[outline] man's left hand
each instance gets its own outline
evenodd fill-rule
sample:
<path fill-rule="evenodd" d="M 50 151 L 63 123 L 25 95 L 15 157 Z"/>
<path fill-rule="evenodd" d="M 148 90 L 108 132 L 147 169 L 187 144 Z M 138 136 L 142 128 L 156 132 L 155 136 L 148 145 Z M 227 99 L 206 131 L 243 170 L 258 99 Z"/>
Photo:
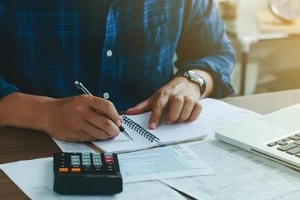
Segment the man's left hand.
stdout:
<path fill-rule="evenodd" d="M 149 128 L 154 130 L 158 126 L 164 115 L 165 117 L 165 123 L 169 124 L 185 122 L 191 122 L 197 119 L 201 112 L 202 107 L 199 101 L 200 95 L 199 85 L 190 81 L 184 77 L 179 76 L 174 78 L 168 83 L 157 91 L 148 99 L 138 104 L 134 107 L 129 110 L 125 113 L 130 115 L 143 113 L 148 111 L 152 111 L 149 121 Z"/>

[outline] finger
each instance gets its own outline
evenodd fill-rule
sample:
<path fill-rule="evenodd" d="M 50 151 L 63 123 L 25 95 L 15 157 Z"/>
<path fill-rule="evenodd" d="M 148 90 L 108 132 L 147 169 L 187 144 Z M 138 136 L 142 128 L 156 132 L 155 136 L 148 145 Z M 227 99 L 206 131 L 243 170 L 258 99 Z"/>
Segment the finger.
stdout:
<path fill-rule="evenodd" d="M 166 118 L 166 122 L 167 124 L 171 124 L 177 121 L 179 118 L 182 111 L 182 109 L 184 105 L 184 98 L 181 96 L 173 96 L 169 101 L 169 109 Z"/>
<path fill-rule="evenodd" d="M 87 124 L 87 122 L 82 118 L 81 120 L 77 121 L 76 125 L 76 129 L 70 129 L 73 130 L 71 135 L 70 133 L 67 137 L 68 137 L 68 140 L 75 141 L 92 141 L 97 139 L 96 137 L 92 136 L 93 135 L 87 133 L 86 128 L 87 127 L 92 125 Z"/>
<path fill-rule="evenodd" d="M 111 136 L 106 132 L 99 128 L 93 125 L 88 122 L 86 122 L 86 125 L 85 125 L 83 130 L 82 131 L 88 135 L 92 138 L 93 138 L 94 142 L 96 140 L 106 140 L 110 138 L 112 138 L 112 136 Z"/>
<path fill-rule="evenodd" d="M 144 101 L 131 108 L 126 111 L 126 114 L 131 115 L 140 114 L 151 110 L 151 108 L 150 99 L 148 99 Z"/>
<path fill-rule="evenodd" d="M 82 131 L 76 131 L 78 132 L 73 132 L 70 134 L 62 134 L 60 135 L 64 137 L 54 137 L 57 139 L 66 141 L 65 140 L 69 141 L 78 142 L 92 141 L 96 139 L 94 138 Z"/>
<path fill-rule="evenodd" d="M 112 102 L 109 101 L 101 98 L 95 97 L 93 97 L 91 102 L 90 105 L 91 109 L 102 115 L 104 115 L 108 118 L 112 120 L 116 125 L 120 119 L 121 121 L 121 118 Z"/>
<path fill-rule="evenodd" d="M 179 118 L 177 121 L 178 122 L 184 122 L 188 120 L 189 119 L 194 107 L 195 103 L 195 101 L 193 97 L 191 97 L 185 96 L 184 99 L 184 104 L 181 111 Z"/>
<path fill-rule="evenodd" d="M 95 141 L 98 139 L 94 137 L 93 137 L 85 132 L 86 131 L 81 131 L 80 134 L 80 140 L 78 141 L 85 142 L 91 141 Z"/>
<path fill-rule="evenodd" d="M 102 115 L 93 111 L 90 111 L 86 117 L 85 115 L 85 121 L 89 123 L 91 127 L 87 127 L 85 128 L 89 130 L 88 131 L 86 130 L 87 133 L 94 137 L 98 139 L 102 139 L 103 137 L 103 133 L 104 133 L 110 137 L 116 137 L 119 133 L 120 132 L 118 127 L 122 124 L 119 121 L 117 126 L 111 119 L 110 119 L 105 116 Z"/>
<path fill-rule="evenodd" d="M 202 110 L 202 105 L 198 102 L 197 101 L 194 105 L 193 109 L 189 117 L 186 121 L 189 122 L 195 121 L 199 116 Z"/>
<path fill-rule="evenodd" d="M 162 117 L 164 110 L 166 110 L 168 101 L 168 97 L 164 97 L 166 98 L 159 98 L 152 108 L 152 112 L 150 116 L 149 123 L 148 125 L 150 129 L 156 129 L 159 124 L 160 121 Z"/>

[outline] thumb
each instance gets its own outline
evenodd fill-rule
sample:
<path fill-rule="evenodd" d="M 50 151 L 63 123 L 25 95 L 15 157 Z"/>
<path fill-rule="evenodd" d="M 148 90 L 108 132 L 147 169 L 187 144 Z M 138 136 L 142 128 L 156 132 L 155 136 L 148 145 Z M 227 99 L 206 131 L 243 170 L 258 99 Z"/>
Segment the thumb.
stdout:
<path fill-rule="evenodd" d="M 126 111 L 126 114 L 131 115 L 140 114 L 151 110 L 150 101 L 149 99 L 148 99 L 144 101 L 131 108 Z"/>

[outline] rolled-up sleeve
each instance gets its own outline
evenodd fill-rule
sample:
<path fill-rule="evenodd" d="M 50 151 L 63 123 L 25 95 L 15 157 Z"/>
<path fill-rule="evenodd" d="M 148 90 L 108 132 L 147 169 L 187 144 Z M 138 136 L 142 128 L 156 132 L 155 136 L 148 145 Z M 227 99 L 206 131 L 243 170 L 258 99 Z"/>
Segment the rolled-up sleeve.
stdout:
<path fill-rule="evenodd" d="M 235 64 L 235 52 L 226 34 L 225 27 L 221 18 L 220 17 L 218 12 L 215 7 L 213 0 L 196 0 L 192 1 L 188 1 L 191 3 L 186 3 L 184 21 L 182 32 L 182 36 L 179 42 L 177 53 L 178 59 L 175 64 L 178 69 L 178 73 L 190 69 L 199 69 L 207 71 L 212 75 L 214 82 L 214 90 L 211 96 L 215 98 L 219 98 L 227 96 L 233 93 L 234 91 L 230 83 L 230 77 Z"/>
<path fill-rule="evenodd" d="M 14 85 L 8 83 L 0 78 L 0 99 L 9 94 L 15 92 L 19 92 L 19 89 Z"/>

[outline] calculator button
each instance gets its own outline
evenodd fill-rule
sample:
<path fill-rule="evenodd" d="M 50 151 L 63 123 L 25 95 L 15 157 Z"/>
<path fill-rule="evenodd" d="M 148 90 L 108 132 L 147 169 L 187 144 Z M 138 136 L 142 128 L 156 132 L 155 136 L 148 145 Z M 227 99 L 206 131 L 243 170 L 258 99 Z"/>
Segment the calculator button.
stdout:
<path fill-rule="evenodd" d="M 93 154 L 92 154 L 94 158 L 98 157 L 96 158 L 101 158 L 101 154 L 95 153 Z"/>
<path fill-rule="evenodd" d="M 83 160 L 82 165 L 87 165 L 87 166 L 91 165 L 91 162 L 89 161 L 84 161 Z"/>
<path fill-rule="evenodd" d="M 100 166 L 101 167 L 96 167 L 95 165 L 94 170 L 94 171 L 98 173 L 102 172 L 102 167 Z"/>
<path fill-rule="evenodd" d="M 100 160 L 93 160 L 93 164 L 96 165 L 102 165 L 102 161 Z"/>
<path fill-rule="evenodd" d="M 86 172 L 90 172 L 91 170 L 91 166 L 84 166 L 83 165 L 82 170 Z"/>
<path fill-rule="evenodd" d="M 80 165 L 80 156 L 78 155 L 72 155 L 71 158 L 71 165 L 76 166 Z"/>
<path fill-rule="evenodd" d="M 113 165 L 112 164 L 108 164 L 106 167 L 107 171 L 109 172 L 113 172 L 114 170 Z"/>
<path fill-rule="evenodd" d="M 71 168 L 71 171 L 75 173 L 80 173 L 81 171 L 81 169 L 79 168 Z"/>
<path fill-rule="evenodd" d="M 105 162 L 108 163 L 113 163 L 113 158 L 111 157 L 105 157 Z"/>
<path fill-rule="evenodd" d="M 111 155 L 105 155 L 104 157 L 108 159 L 113 159 L 113 156 Z"/>
<path fill-rule="evenodd" d="M 113 168 L 108 168 L 107 171 L 111 173 L 114 172 Z"/>
<path fill-rule="evenodd" d="M 79 166 L 80 164 L 80 162 L 79 161 L 75 161 L 73 162 L 72 160 L 71 165 L 74 166 Z"/>
<path fill-rule="evenodd" d="M 71 159 L 74 159 L 79 160 L 80 158 L 80 156 L 78 155 L 71 155 Z"/>
<path fill-rule="evenodd" d="M 102 162 L 101 155 L 100 154 L 93 154 L 93 165 L 96 166 L 100 166 L 100 169 L 103 164 Z"/>
<path fill-rule="evenodd" d="M 100 163 L 94 163 L 94 167 L 96 167 L 101 168 L 102 166 L 102 164 Z"/>
<path fill-rule="evenodd" d="M 69 171 L 68 168 L 59 168 L 58 171 L 62 173 L 65 173 Z"/>

